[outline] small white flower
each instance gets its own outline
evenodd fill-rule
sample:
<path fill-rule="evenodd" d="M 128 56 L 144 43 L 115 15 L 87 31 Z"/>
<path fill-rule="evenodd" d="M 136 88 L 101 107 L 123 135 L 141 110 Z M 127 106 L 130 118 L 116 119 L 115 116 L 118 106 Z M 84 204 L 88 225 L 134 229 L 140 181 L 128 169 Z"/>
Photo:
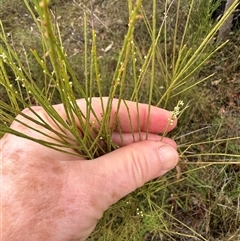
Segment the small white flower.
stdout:
<path fill-rule="evenodd" d="M 184 102 L 181 100 L 179 101 L 178 102 L 176 106 L 175 106 L 173 111 L 171 111 L 172 115 L 170 119 L 169 117 L 169 122 L 171 126 L 173 124 L 173 120 L 177 118 L 177 117 L 181 112 L 180 107 L 184 106 Z"/>
<path fill-rule="evenodd" d="M 0 58 L 2 58 L 5 63 L 7 58 L 7 57 L 5 53 L 1 53 L 3 54 L 0 54 Z"/>

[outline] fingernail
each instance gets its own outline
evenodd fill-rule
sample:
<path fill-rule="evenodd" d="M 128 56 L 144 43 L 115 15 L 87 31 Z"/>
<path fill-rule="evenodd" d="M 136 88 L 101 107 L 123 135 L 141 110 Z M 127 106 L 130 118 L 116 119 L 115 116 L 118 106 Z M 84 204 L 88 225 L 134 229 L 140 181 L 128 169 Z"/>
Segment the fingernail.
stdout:
<path fill-rule="evenodd" d="M 172 169 L 176 166 L 179 157 L 177 152 L 172 146 L 168 145 L 164 144 L 166 145 L 161 146 L 158 150 L 158 152 L 160 159 L 162 167 L 162 171 L 165 172 L 166 172 Z"/>

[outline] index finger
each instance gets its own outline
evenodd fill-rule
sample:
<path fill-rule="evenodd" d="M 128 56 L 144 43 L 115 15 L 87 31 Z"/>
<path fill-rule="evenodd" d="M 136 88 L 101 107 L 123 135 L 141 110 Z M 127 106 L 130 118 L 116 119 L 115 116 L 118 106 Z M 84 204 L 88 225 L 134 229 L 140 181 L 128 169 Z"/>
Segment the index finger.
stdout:
<path fill-rule="evenodd" d="M 118 131 L 120 129 L 124 133 L 140 131 L 144 132 L 148 131 L 152 133 L 162 133 L 165 131 L 171 131 L 176 125 L 177 121 L 175 119 L 171 125 L 169 125 L 169 118 L 171 118 L 171 112 L 154 106 L 149 107 L 149 105 L 130 101 L 125 101 L 121 100 L 119 107 L 119 99 L 113 99 L 111 109 L 109 123 L 109 128 L 113 128 L 114 131 Z M 102 105 L 100 99 L 96 97 L 91 99 L 91 107 L 94 112 L 89 119 L 90 123 L 89 124 L 94 126 L 97 130 L 100 126 L 100 124 L 104 117 L 104 111 L 106 109 L 108 102 L 108 97 L 103 97 L 102 99 L 104 110 L 102 109 Z M 83 114 L 87 113 L 87 107 L 85 99 L 81 99 L 76 101 Z M 54 106 L 55 108 L 62 117 L 66 115 L 62 104 Z M 77 124 L 80 126 L 80 123 Z"/>

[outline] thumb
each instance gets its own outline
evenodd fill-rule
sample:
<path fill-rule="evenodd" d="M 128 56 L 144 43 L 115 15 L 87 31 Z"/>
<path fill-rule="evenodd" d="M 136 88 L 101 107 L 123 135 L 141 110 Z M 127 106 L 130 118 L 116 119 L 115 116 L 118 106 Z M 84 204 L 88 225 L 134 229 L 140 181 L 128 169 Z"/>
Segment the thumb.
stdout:
<path fill-rule="evenodd" d="M 111 205 L 123 197 L 141 186 L 145 183 L 157 177 L 161 176 L 176 166 L 179 157 L 177 151 L 171 146 L 162 142 L 152 141 L 147 140 L 128 145 L 96 159 L 97 171 L 104 176 L 104 183 L 98 183 L 102 186 L 98 188 L 102 190 L 103 185 L 107 193 L 104 193 L 106 204 Z"/>

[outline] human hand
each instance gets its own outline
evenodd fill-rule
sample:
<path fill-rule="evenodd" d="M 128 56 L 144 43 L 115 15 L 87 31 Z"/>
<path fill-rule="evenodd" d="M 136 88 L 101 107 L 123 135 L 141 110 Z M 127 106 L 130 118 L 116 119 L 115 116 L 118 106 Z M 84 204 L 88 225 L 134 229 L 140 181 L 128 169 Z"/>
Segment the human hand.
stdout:
<path fill-rule="evenodd" d="M 136 103 L 127 101 L 128 108 L 131 115 L 131 124 L 126 106 L 121 104 L 118 119 L 125 145 L 114 151 L 93 160 L 87 160 L 51 149 L 30 140 L 7 134 L 1 140 L 0 151 L 2 159 L 2 170 L 1 174 L 2 184 L 2 215 L 3 219 L 1 233 L 4 241 L 13 240 L 23 241 L 42 240 L 46 241 L 85 240 L 95 228 L 97 222 L 109 207 L 123 197 L 149 181 L 164 174 L 175 166 L 178 160 L 175 142 L 167 138 L 160 141 L 161 137 L 155 133 L 162 133 L 168 124 L 168 118 L 172 115 L 168 111 L 155 107 L 151 107 L 148 140 L 143 140 L 146 136 L 148 105 L 139 104 L 139 114 L 137 114 Z M 13 129 L 33 137 L 46 140 L 45 136 L 14 121 L 11 126 Z M 34 107 L 34 109 L 51 127 L 57 128 L 41 107 Z M 93 98 L 92 106 L 101 119 L 101 106 L 98 98 Z M 62 117 L 66 119 L 63 104 L 53 106 Z M 81 99 L 78 104 L 83 113 L 87 110 L 85 100 Z M 111 137 L 114 143 L 121 144 L 118 132 Z M 112 113 L 116 112 L 118 100 L 113 100 Z M 16 117 L 31 125 L 35 125 L 21 116 Z M 138 125 L 140 121 L 142 142 L 139 138 Z M 24 113 L 35 118 L 32 112 L 25 109 Z M 136 132 L 134 144 L 131 132 L 133 128 Z M 169 131 L 175 127 L 176 121 L 166 129 Z M 104 98 L 104 103 L 107 104 L 107 98 Z M 48 132 L 44 128 L 42 132 Z"/>

